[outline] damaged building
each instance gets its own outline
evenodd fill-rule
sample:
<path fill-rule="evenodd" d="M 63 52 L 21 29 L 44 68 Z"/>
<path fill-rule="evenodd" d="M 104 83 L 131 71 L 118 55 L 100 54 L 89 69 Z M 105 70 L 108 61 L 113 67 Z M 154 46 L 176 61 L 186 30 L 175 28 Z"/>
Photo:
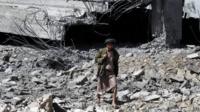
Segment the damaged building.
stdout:
<path fill-rule="evenodd" d="M 110 1 L 92 0 L 88 1 L 70 0 L 57 0 L 57 3 L 53 0 L 43 1 L 45 0 L 0 0 L 0 32 L 8 34 L 39 38 L 43 39 L 54 40 L 63 40 L 69 43 L 74 42 L 72 43 L 85 42 L 89 42 L 86 40 L 90 39 L 98 42 L 103 40 L 106 38 L 111 36 L 121 41 L 131 41 L 135 43 L 150 41 L 154 38 L 166 34 L 166 45 L 170 47 L 177 47 L 182 44 L 189 44 L 188 39 L 192 43 L 199 44 L 200 28 L 199 20 L 200 16 L 200 2 L 197 0 L 130 0 Z"/>

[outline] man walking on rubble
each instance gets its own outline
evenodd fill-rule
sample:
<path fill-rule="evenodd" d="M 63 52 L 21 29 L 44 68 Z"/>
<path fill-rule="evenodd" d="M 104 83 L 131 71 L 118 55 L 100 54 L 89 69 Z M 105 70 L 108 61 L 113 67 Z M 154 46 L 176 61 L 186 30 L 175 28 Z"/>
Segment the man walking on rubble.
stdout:
<path fill-rule="evenodd" d="M 112 106 L 115 108 L 117 108 L 116 102 L 117 88 L 117 82 L 116 78 L 118 74 L 118 64 L 119 54 L 114 47 L 115 42 L 116 43 L 115 39 L 110 38 L 105 40 L 106 47 L 102 49 L 100 49 L 95 58 L 95 61 L 98 65 L 97 77 L 98 81 L 97 86 L 97 103 L 100 104 L 100 100 L 101 96 L 102 95 L 107 92 L 111 92 L 113 93 L 112 100 Z"/>

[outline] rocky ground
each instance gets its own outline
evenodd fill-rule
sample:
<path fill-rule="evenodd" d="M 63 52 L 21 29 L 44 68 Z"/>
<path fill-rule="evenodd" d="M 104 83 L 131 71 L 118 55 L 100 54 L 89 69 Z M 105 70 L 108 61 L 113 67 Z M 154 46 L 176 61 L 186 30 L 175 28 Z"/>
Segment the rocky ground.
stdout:
<path fill-rule="evenodd" d="M 186 46 L 185 48 L 169 49 L 165 47 L 163 38 L 157 38 L 151 42 L 134 47 L 124 44 L 120 47 L 117 48 L 120 53 L 118 83 L 118 103 L 120 107 L 119 109 L 112 109 L 111 104 L 111 94 L 104 94 L 102 101 L 101 106 L 97 106 L 95 103 L 96 79 L 95 75 L 97 70 L 93 60 L 98 48 L 87 48 L 83 50 L 69 48 L 61 49 L 41 50 L 24 47 L 0 46 L 0 112 L 82 112 L 162 112 L 200 112 L 200 68 L 200 54 L 199 56 L 200 47 L 191 45 Z"/>

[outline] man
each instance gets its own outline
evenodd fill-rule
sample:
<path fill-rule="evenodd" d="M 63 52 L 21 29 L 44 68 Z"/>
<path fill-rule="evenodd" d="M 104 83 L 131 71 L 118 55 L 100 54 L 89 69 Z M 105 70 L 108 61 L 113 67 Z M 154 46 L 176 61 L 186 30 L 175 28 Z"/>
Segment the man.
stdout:
<path fill-rule="evenodd" d="M 112 102 L 112 106 L 115 108 L 117 108 L 116 102 L 117 88 L 117 82 L 116 78 L 118 74 L 118 63 L 119 55 L 115 48 L 114 49 L 115 39 L 110 39 L 105 40 L 106 47 L 100 50 L 97 54 L 95 58 L 95 61 L 98 65 L 97 78 L 98 81 L 97 86 L 97 103 L 100 103 L 100 99 L 101 95 L 107 92 L 111 92 L 113 93 Z"/>

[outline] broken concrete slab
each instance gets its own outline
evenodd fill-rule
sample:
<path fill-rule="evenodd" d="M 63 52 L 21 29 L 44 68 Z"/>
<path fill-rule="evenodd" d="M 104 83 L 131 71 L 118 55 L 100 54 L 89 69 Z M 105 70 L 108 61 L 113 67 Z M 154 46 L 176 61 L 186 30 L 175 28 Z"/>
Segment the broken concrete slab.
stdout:
<path fill-rule="evenodd" d="M 137 77 L 141 75 L 144 75 L 144 69 L 142 69 L 135 71 L 132 75 L 132 76 Z"/>
<path fill-rule="evenodd" d="M 0 112 L 10 112 L 11 111 L 9 105 L 5 104 L 1 102 L 0 103 Z"/>
<path fill-rule="evenodd" d="M 126 57 L 132 57 L 133 55 L 133 53 L 128 53 L 127 52 Z"/>
<path fill-rule="evenodd" d="M 175 81 L 180 82 L 184 82 L 185 78 L 184 79 L 185 71 L 184 69 L 179 69 L 178 68 L 177 73 L 176 75 L 171 75 L 171 77 L 170 78 Z"/>
<path fill-rule="evenodd" d="M 131 95 L 130 98 L 131 100 L 145 97 L 149 95 L 151 93 L 147 91 L 139 91 L 141 92 L 137 92 Z"/>
<path fill-rule="evenodd" d="M 119 91 L 117 97 L 118 95 L 118 100 L 122 102 L 127 102 L 129 100 L 128 95 L 130 92 L 129 90 L 125 90 L 123 91 Z"/>
<path fill-rule="evenodd" d="M 157 100 L 160 99 L 160 95 L 151 95 L 146 97 L 145 96 L 144 101 L 148 102 L 149 101 Z"/>
<path fill-rule="evenodd" d="M 190 59 L 200 58 L 200 57 L 199 53 L 195 53 L 187 55 L 187 58 Z"/>
<path fill-rule="evenodd" d="M 108 8 L 108 4 L 107 3 L 99 2 L 92 2 L 92 3 L 87 1 L 83 2 L 84 1 L 75 1 L 57 0 L 56 2 L 53 0 L 39 0 L 41 1 L 35 0 L 16 0 L 12 1 L 4 0 L 0 0 L 0 32 L 2 32 L 20 35 L 33 37 L 37 37 L 46 39 L 55 40 L 60 40 L 63 38 L 65 30 L 65 25 L 68 24 L 74 24 L 79 23 L 92 24 L 95 22 L 92 17 L 84 17 L 85 14 L 89 11 L 104 12 L 109 9 Z M 93 7 L 88 7 L 91 3 Z"/>
<path fill-rule="evenodd" d="M 23 111 L 26 112 L 42 112 L 40 111 L 45 112 L 53 112 L 54 111 L 53 106 L 53 98 L 51 94 L 47 94 L 45 95 L 44 95 L 36 100 L 37 101 L 33 102 L 27 106 L 25 110 Z"/>
<path fill-rule="evenodd" d="M 88 82 L 88 79 L 86 75 L 82 75 L 84 76 L 79 76 L 72 81 L 72 83 L 74 83 L 78 85 L 84 85 L 87 80 Z"/>
<path fill-rule="evenodd" d="M 200 68 L 198 66 L 194 65 L 188 65 L 187 68 L 189 70 L 192 72 L 199 74 L 200 72 Z"/>

